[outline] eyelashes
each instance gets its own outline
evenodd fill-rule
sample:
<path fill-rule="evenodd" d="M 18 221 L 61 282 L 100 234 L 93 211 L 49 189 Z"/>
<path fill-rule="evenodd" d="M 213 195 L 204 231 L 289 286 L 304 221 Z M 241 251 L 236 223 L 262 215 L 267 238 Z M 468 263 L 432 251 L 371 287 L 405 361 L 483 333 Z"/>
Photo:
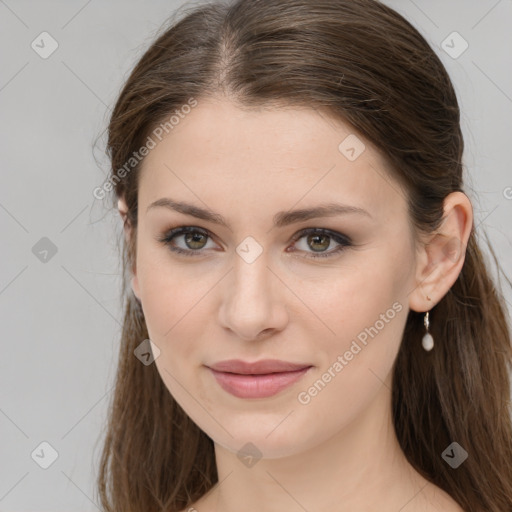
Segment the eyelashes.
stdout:
<path fill-rule="evenodd" d="M 318 244 L 328 240 L 328 246 L 330 246 L 332 240 L 339 245 L 330 251 L 314 252 L 316 251 L 310 252 L 305 250 L 301 250 L 307 255 L 306 258 L 327 258 L 337 256 L 347 248 L 353 245 L 349 237 L 340 233 L 322 228 L 305 228 L 291 238 L 294 243 L 304 238 L 306 239 L 305 246 L 309 248 L 308 243 L 312 242 Z M 293 252 L 298 251 L 295 248 Z"/>
<path fill-rule="evenodd" d="M 309 248 L 308 244 L 321 245 L 327 243 L 327 247 L 331 246 L 332 241 L 338 244 L 335 248 L 329 251 L 310 251 L 303 249 L 298 250 L 295 248 L 288 252 L 302 252 L 307 254 L 304 258 L 316 259 L 321 258 L 329 258 L 337 256 L 347 248 L 353 245 L 350 237 L 334 231 L 322 228 L 305 228 L 292 237 L 292 241 L 294 245 L 303 238 L 306 238 L 306 247 Z M 212 234 L 207 230 L 194 226 L 181 226 L 170 230 L 157 240 L 167 246 L 171 252 L 181 255 L 191 257 L 204 256 L 206 250 L 204 246 L 194 249 L 179 247 L 175 245 L 175 240 L 180 237 L 184 237 L 184 243 L 193 245 L 202 243 L 212 239 Z"/>

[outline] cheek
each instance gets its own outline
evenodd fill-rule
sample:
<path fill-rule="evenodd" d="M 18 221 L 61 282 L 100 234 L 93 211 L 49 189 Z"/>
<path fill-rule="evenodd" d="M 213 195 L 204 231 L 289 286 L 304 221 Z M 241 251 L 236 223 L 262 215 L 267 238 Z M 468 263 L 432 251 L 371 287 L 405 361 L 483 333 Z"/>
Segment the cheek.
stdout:
<path fill-rule="evenodd" d="M 354 256 L 355 265 L 340 269 L 338 277 L 334 277 L 323 283 L 315 283 L 316 288 L 311 284 L 307 284 L 307 300 L 314 305 L 314 309 L 335 334 L 340 339 L 346 340 L 355 337 L 359 332 L 372 325 L 396 303 L 400 304 L 402 309 L 406 309 L 406 303 L 408 276 L 408 269 L 410 265 L 410 260 L 406 253 L 397 253 L 390 251 L 386 254 L 382 249 L 376 249 Z M 397 306 L 389 312 L 389 316 L 394 316 Z"/>
<path fill-rule="evenodd" d="M 199 322 L 190 322 L 192 318 L 196 317 L 201 306 L 202 298 L 207 293 L 207 285 L 201 280 L 195 280 L 189 277 L 185 277 L 182 271 L 168 261 L 164 261 L 160 253 L 157 258 L 151 260 L 149 256 L 141 255 L 137 273 L 140 290 L 140 295 L 147 327 L 151 339 L 161 350 L 166 352 L 179 350 L 185 355 L 192 350 L 192 345 L 188 340 L 195 339 L 193 333 Z M 186 339 L 188 343 L 173 343 L 173 340 Z"/>
<path fill-rule="evenodd" d="M 336 336 L 333 341 L 327 341 L 317 348 L 323 351 L 319 367 L 312 378 L 304 382 L 300 389 L 297 398 L 307 423 L 323 424 L 326 431 L 334 431 L 349 423 L 371 404 L 379 392 L 385 393 L 390 385 L 389 376 L 398 352 L 407 316 L 407 308 L 388 291 L 392 288 L 392 283 L 382 281 L 382 285 L 387 288 L 388 293 L 373 293 L 367 288 L 355 288 L 348 304 L 344 306 L 338 302 L 337 316 L 332 312 L 331 317 Z M 359 307 L 353 307 L 356 301 Z M 357 301 L 354 294 L 358 294 Z"/>
<path fill-rule="evenodd" d="M 407 252 L 375 250 L 360 259 L 356 268 L 341 275 L 330 283 L 328 295 L 319 293 L 314 302 L 324 323 L 335 333 L 322 337 L 325 341 L 317 348 L 323 352 L 322 363 L 319 373 L 330 372 L 324 379 L 334 382 L 328 385 L 334 393 L 324 393 L 324 400 L 338 400 L 335 390 L 342 391 L 348 389 L 354 390 L 344 400 L 354 404 L 363 399 L 364 395 L 376 386 L 381 386 L 380 378 L 384 381 L 392 366 L 399 348 L 407 316 L 408 271 L 411 261 Z M 342 363 L 338 361 L 338 356 L 342 356 Z"/>
<path fill-rule="evenodd" d="M 151 341 L 157 346 L 160 352 L 155 360 L 155 364 L 161 378 L 171 395 L 183 406 L 188 410 L 190 406 L 190 395 L 184 390 L 195 388 L 189 381 L 190 375 L 196 375 L 188 371 L 192 365 L 197 366 L 201 363 L 197 355 L 200 345 L 201 337 L 199 333 L 201 322 L 197 315 L 201 315 L 202 297 L 208 292 L 192 281 L 177 277 L 177 270 L 172 270 L 168 267 L 146 267 L 145 271 L 139 274 L 139 283 L 143 283 L 141 296 L 146 324 Z"/>

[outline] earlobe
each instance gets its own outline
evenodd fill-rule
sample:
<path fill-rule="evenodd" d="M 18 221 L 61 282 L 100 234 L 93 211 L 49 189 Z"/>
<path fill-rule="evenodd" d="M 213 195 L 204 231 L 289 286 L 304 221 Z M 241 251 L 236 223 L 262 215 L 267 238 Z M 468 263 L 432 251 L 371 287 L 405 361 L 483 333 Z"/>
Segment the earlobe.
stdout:
<path fill-rule="evenodd" d="M 412 310 L 419 312 L 427 311 L 440 301 L 453 285 L 461 272 L 465 258 L 465 252 L 473 224 L 473 213 L 471 203 L 465 194 L 457 191 L 450 194 L 445 198 L 443 220 L 440 227 L 425 243 L 417 259 L 416 278 L 416 286 L 409 296 L 409 305 Z M 427 295 L 431 300 L 427 300 Z"/>
<path fill-rule="evenodd" d="M 124 222 L 127 218 L 127 215 L 128 209 L 125 201 L 124 198 L 119 198 L 118 203 L 118 210 L 120 215 Z"/>

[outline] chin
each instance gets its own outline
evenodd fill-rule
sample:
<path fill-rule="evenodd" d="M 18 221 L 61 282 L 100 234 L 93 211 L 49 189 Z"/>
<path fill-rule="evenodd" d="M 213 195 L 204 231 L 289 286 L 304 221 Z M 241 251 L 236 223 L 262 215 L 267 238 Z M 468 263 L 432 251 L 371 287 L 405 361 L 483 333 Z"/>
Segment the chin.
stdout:
<path fill-rule="evenodd" d="M 307 422 L 300 422 L 295 416 L 298 410 L 289 415 L 289 408 L 288 412 L 268 417 L 254 415 L 250 418 L 246 415 L 240 417 L 240 421 L 224 422 L 223 425 L 231 436 L 222 429 L 215 428 L 215 432 L 204 430 L 215 443 L 235 454 L 242 460 L 245 455 L 253 456 L 259 458 L 274 459 L 292 456 L 308 450 L 312 448 L 321 441 L 324 436 L 327 440 L 329 435 L 307 427 Z"/>

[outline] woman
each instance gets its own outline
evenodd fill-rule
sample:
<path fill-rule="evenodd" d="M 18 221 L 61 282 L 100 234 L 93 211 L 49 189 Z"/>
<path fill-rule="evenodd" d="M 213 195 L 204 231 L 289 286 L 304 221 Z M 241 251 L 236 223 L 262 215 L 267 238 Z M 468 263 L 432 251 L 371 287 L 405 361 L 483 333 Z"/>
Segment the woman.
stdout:
<path fill-rule="evenodd" d="M 240 0 L 198 6 L 170 26 L 139 60 L 123 88 L 110 119 L 108 148 L 113 167 L 109 182 L 125 226 L 124 264 L 127 293 L 119 368 L 98 480 L 101 503 L 106 511 L 322 511 L 340 510 L 501 512 L 512 509 L 512 432 L 510 409 L 511 338 L 503 298 L 495 288 L 477 243 L 471 204 L 463 190 L 463 145 L 457 99 L 447 72 L 424 38 L 395 11 L 373 0 Z"/>

